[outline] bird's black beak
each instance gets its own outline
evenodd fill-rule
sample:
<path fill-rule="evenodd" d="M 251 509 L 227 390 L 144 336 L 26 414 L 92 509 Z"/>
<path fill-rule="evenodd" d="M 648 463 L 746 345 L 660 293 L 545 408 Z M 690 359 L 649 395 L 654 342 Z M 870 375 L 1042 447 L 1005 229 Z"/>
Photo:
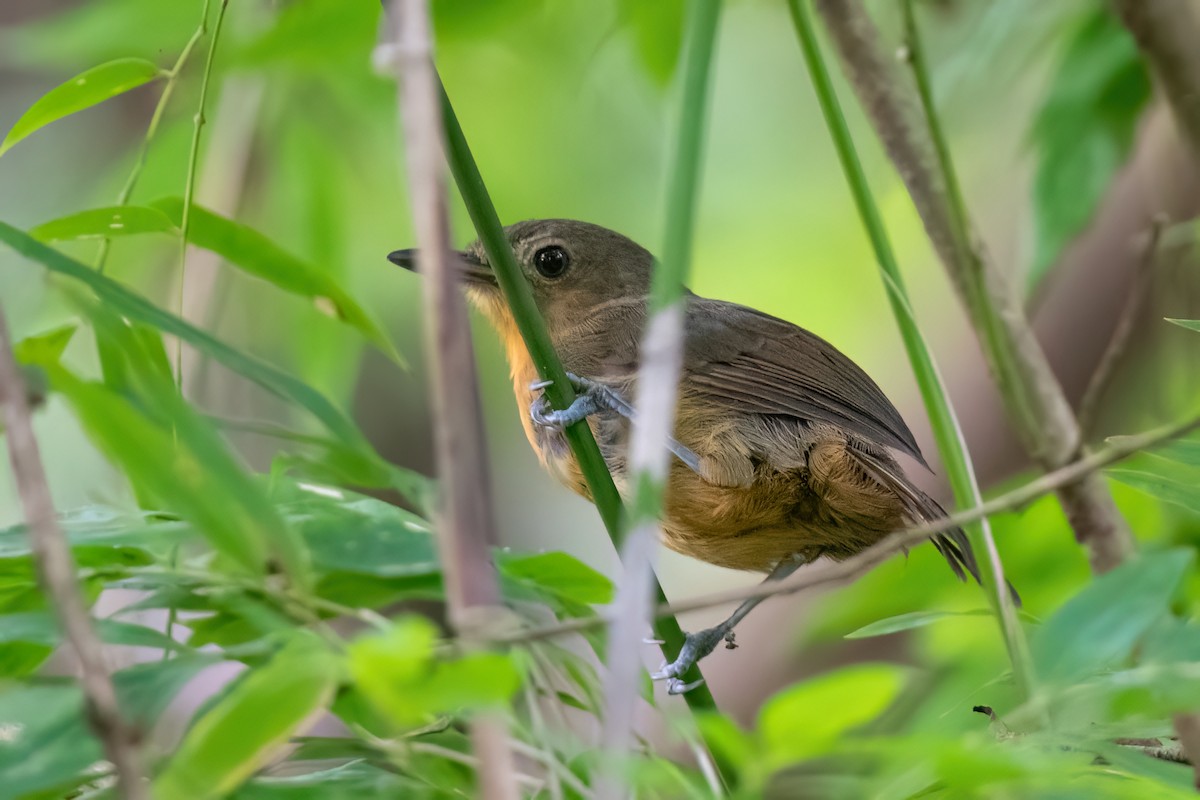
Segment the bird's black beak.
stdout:
<path fill-rule="evenodd" d="M 460 272 L 468 282 L 485 284 L 491 286 L 497 286 L 495 277 L 489 266 L 472 253 L 464 251 L 456 251 L 452 254 Z M 411 271 L 416 271 L 418 251 L 414 249 L 406 249 L 390 252 L 387 259 L 395 264 Z"/>

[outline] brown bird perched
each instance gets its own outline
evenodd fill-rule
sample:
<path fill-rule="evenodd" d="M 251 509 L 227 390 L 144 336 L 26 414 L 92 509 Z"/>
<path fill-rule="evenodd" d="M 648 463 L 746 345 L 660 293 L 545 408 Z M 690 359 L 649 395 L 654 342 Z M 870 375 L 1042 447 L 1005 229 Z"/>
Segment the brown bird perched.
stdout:
<path fill-rule="evenodd" d="M 917 444 L 897 410 L 862 369 L 824 340 L 796 325 L 740 305 L 687 294 L 686 299 L 685 350 L 678 394 L 673 460 L 664 500 L 663 539 L 670 549 L 719 566 L 770 573 L 767 580 L 780 578 L 824 555 L 839 560 L 858 553 L 897 529 L 946 515 L 941 507 L 907 478 L 891 452 L 904 453 L 925 464 Z M 621 494 L 628 499 L 632 487 L 626 456 L 639 354 L 654 261 L 650 253 L 626 237 L 593 224 L 567 220 L 532 220 L 509 226 L 505 232 L 531 287 L 557 352 L 581 394 L 569 410 L 551 411 L 539 394 L 539 378 L 479 241 L 460 253 L 467 296 L 498 330 L 506 351 L 525 433 L 543 465 L 566 486 L 587 497 L 590 491 L 561 432 L 565 426 L 586 417 Z M 732 628 L 756 603 L 747 601 L 726 623 L 689 636 L 683 654 L 654 677 L 669 680 L 672 693 L 688 690 L 677 678 L 724 639 L 732 642 Z M 964 532 L 957 529 L 935 536 L 934 543 L 960 578 L 979 573 Z M 388 258 L 411 269 L 414 251 L 396 251 Z"/>

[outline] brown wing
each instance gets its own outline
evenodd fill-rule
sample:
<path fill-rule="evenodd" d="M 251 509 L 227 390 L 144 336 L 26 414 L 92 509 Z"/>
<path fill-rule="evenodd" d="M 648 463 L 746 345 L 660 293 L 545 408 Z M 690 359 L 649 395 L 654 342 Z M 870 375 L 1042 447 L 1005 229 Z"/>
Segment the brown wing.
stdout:
<path fill-rule="evenodd" d="M 687 367 L 689 384 L 717 402 L 730 404 L 739 411 L 834 424 L 883 447 L 902 451 L 925 463 L 913 436 L 896 409 L 866 373 L 826 341 L 795 325 L 749 308 L 730 303 L 692 296 L 689 300 L 687 319 Z"/>

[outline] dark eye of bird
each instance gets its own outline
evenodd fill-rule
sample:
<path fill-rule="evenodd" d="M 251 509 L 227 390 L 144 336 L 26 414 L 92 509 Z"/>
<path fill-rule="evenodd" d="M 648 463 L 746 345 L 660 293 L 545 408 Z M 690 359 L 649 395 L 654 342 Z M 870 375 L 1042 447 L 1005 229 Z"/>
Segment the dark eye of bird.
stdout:
<path fill-rule="evenodd" d="M 549 278 L 556 278 L 561 276 L 567 269 L 570 263 L 569 254 L 560 246 L 549 246 L 540 249 L 535 253 L 533 261 L 538 272 L 543 276 Z"/>

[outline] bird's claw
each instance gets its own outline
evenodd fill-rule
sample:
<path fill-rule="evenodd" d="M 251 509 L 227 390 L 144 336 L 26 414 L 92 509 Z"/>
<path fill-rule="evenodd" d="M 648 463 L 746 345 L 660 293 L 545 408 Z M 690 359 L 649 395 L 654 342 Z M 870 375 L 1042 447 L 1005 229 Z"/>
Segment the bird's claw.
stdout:
<path fill-rule="evenodd" d="M 704 684 L 705 680 L 702 678 L 690 683 L 684 683 L 676 678 L 668 680 L 667 687 L 667 691 L 668 695 L 680 695 L 688 692 Z"/>
<path fill-rule="evenodd" d="M 544 393 L 537 396 L 530 407 L 530 417 L 536 426 L 561 430 L 594 414 L 609 410 L 622 410 L 616 403 L 624 403 L 615 392 L 599 384 L 568 373 L 568 379 L 577 393 L 573 402 L 565 409 L 559 410 L 552 408 Z M 535 392 L 540 391 L 553 384 L 553 380 L 538 380 L 530 383 L 530 390 Z"/>
<path fill-rule="evenodd" d="M 724 624 L 698 632 L 686 634 L 684 644 L 677 658 L 672 662 L 661 665 L 658 671 L 651 675 L 652 681 L 666 680 L 668 694 L 675 695 L 685 693 L 704 683 L 703 678 L 688 684 L 680 680 L 696 663 L 711 653 L 722 640 L 729 645 L 733 640 L 733 631 Z"/>
<path fill-rule="evenodd" d="M 530 417 L 536 426 L 561 430 L 566 427 L 563 417 L 563 413 L 552 408 L 547 398 L 544 394 L 536 397 L 530 406 Z M 551 382 L 540 382 L 547 385 Z M 535 385 L 531 383 L 531 389 Z"/>

